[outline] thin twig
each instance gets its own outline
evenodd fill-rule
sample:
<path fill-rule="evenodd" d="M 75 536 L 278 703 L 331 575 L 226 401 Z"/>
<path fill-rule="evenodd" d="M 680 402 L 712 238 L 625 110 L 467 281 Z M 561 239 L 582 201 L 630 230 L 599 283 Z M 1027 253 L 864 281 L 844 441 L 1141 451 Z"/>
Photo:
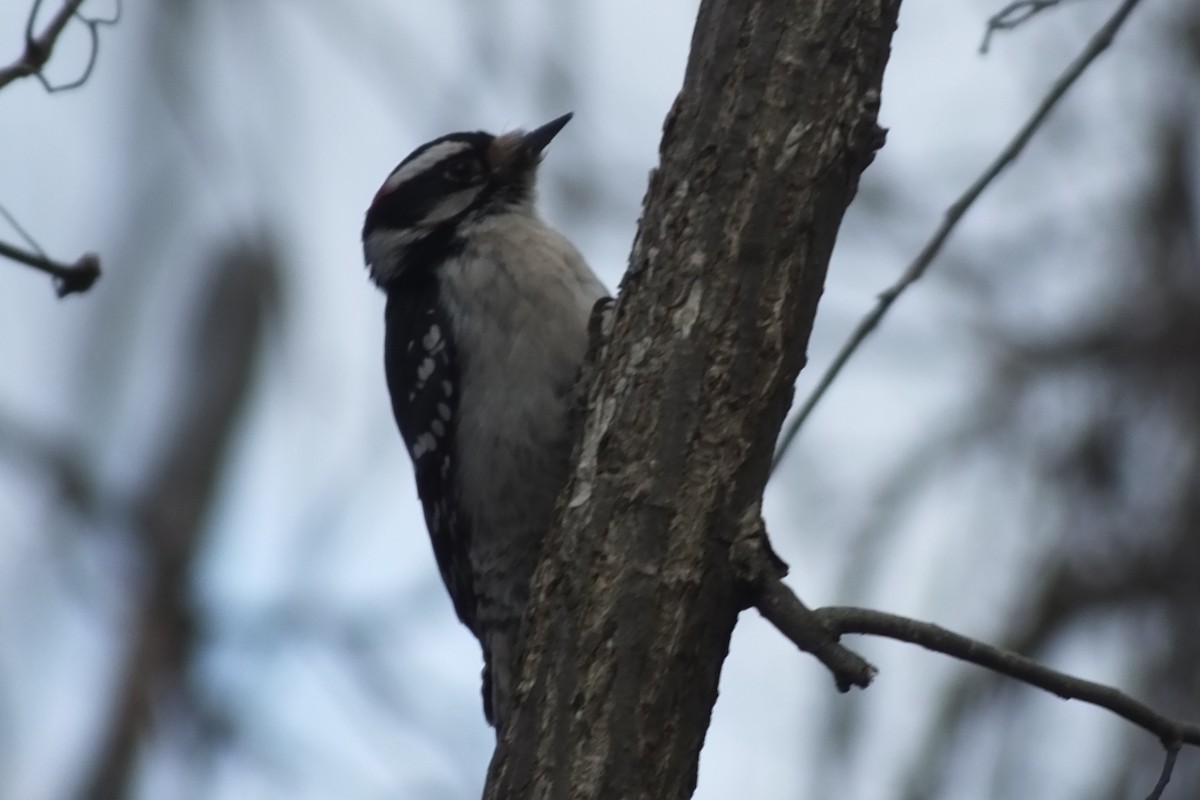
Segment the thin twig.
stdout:
<path fill-rule="evenodd" d="M 915 644 L 1007 675 L 1067 699 L 1075 699 L 1104 708 L 1156 735 L 1165 745 L 1175 741 L 1200 747 L 1200 724 L 1178 721 L 1159 714 L 1146 705 L 1111 687 L 1061 673 L 1019 654 L 958 634 L 936 625 L 889 613 L 853 607 L 825 607 L 812 611 L 834 635 L 861 634 L 881 636 Z"/>
<path fill-rule="evenodd" d="M 121 20 L 122 6 L 121 0 L 117 0 L 113 16 L 109 18 L 85 17 L 77 12 L 74 16 L 88 28 L 90 39 L 90 45 L 88 62 L 83 71 L 77 79 L 64 84 L 52 84 L 39 69 L 35 74 L 45 90 L 49 93 L 71 90 L 82 86 L 88 81 L 97 62 L 100 46 L 100 42 L 98 28 L 102 26 L 114 26 Z"/>
<path fill-rule="evenodd" d="M 745 509 L 739 521 L 729 549 L 730 564 L 740 584 L 747 590 L 752 605 L 787 638 L 801 650 L 815 656 L 833 673 L 838 690 L 844 693 L 854 686 L 866 688 L 878 672 L 871 664 L 839 643 L 837 638 L 782 580 L 788 568 L 771 547 L 761 514 L 761 504 L 755 503 Z"/>
<path fill-rule="evenodd" d="M 0 240 L 0 257 L 4 257 L 54 276 L 57 294 L 61 298 L 73 293 L 83 292 L 89 289 L 99 277 L 101 273 L 99 257 L 93 253 L 86 253 L 73 264 L 68 265 L 48 258 L 44 255 L 28 252 Z"/>
<path fill-rule="evenodd" d="M 26 24 L 25 51 L 13 64 L 0 68 L 0 89 L 18 78 L 36 76 L 47 92 L 64 91 L 82 86 L 90 77 L 96 63 L 100 45 L 97 27 L 117 24 L 121 17 L 122 8 L 121 1 L 117 0 L 115 14 L 110 18 L 85 17 L 78 12 L 85 0 L 65 0 L 40 34 L 35 34 L 36 21 L 41 5 L 41 0 L 34 0 Z M 52 84 L 41 72 L 49 60 L 60 36 L 73 17 L 87 26 L 91 40 L 88 63 L 80 77 L 65 84 Z"/>
<path fill-rule="evenodd" d="M 877 673 L 876 668 L 860 656 L 840 644 L 835 634 L 826 627 L 816 613 L 803 604 L 787 585 L 777 579 L 765 583 L 754 604 L 758 611 L 787 638 L 800 649 L 813 655 L 832 672 L 839 691 L 846 692 L 852 687 L 867 688 Z"/>
<path fill-rule="evenodd" d="M 774 458 L 772 470 L 776 469 L 800 429 L 848 361 L 867 337 L 878 325 L 897 298 L 912 284 L 922 277 L 965 213 L 997 176 L 1017 158 L 1053 109 L 1094 60 L 1111 45 L 1112 41 L 1139 0 L 1122 0 L 1115 12 L 1096 32 L 1082 51 L 1057 79 L 1032 115 L 992 163 L 945 212 L 943 220 L 932 236 L 896 282 L 879 295 L 876 305 L 861 321 L 837 354 L 784 432 Z"/>
<path fill-rule="evenodd" d="M 979 51 L 982 55 L 988 52 L 992 36 L 997 32 L 1014 30 L 1043 11 L 1060 5 L 1064 0 L 1015 0 L 993 15 L 987 22 L 983 39 Z"/>
<path fill-rule="evenodd" d="M 21 57 L 7 67 L 0 68 L 0 88 L 17 79 L 38 73 L 49 60 L 56 42 L 69 21 L 85 0 L 66 0 L 40 35 L 34 35 L 34 28 L 42 0 L 34 0 L 27 22 L 25 50 Z"/>
<path fill-rule="evenodd" d="M 30 248 L 32 250 L 39 255 L 45 256 L 45 252 L 32 236 L 18 221 L 15 217 L 4 205 L 0 204 L 0 214 L 14 231 L 19 235 Z"/>
<path fill-rule="evenodd" d="M 812 610 L 805 606 L 785 583 L 764 573 L 754 604 L 761 614 L 801 650 L 816 656 L 833 674 L 841 692 L 855 686 L 866 688 L 878 672 L 875 667 L 838 642 L 846 634 L 875 635 L 909 643 L 990 669 L 1066 699 L 1073 699 L 1103 708 L 1157 736 L 1166 751 L 1160 777 L 1146 800 L 1159 800 L 1172 775 L 1179 749 L 1185 744 L 1200 746 L 1200 724 L 1168 718 L 1117 689 L 1056 671 L 1020 654 L 976 640 L 926 622 L 874 610 L 849 607 L 828 607 Z"/>
<path fill-rule="evenodd" d="M 1177 741 L 1166 745 L 1163 765 L 1157 783 L 1147 797 L 1147 800 L 1160 800 L 1172 775 L 1179 751 L 1181 747 L 1181 743 Z"/>
<path fill-rule="evenodd" d="M 776 579 L 763 581 L 754 604 L 761 614 L 800 649 L 817 657 L 833 674 L 841 692 L 855 686 L 867 688 L 878 670 L 837 641 L 846 634 L 873 635 L 906 642 L 990 669 L 1064 698 L 1077 700 L 1108 710 L 1156 736 L 1166 750 L 1159 779 L 1146 800 L 1159 800 L 1172 775 L 1179 750 L 1185 744 L 1200 747 L 1200 724 L 1169 718 L 1115 688 L 1059 672 L 1022 655 L 962 635 L 933 624 L 875 610 L 849 607 L 825 607 L 811 611 L 782 581 Z"/>
<path fill-rule="evenodd" d="M 845 607 L 825 607 L 812 612 L 834 636 L 849 634 L 876 635 L 910 643 L 978 665 L 1052 693 L 1064 699 L 1074 699 L 1108 710 L 1156 736 L 1168 751 L 1158 783 L 1149 796 L 1150 800 L 1160 797 L 1174 767 L 1176 751 L 1184 744 L 1200 746 L 1200 724 L 1168 718 L 1115 688 L 1059 672 L 1018 654 L 950 631 L 933 624 L 874 610 Z"/>

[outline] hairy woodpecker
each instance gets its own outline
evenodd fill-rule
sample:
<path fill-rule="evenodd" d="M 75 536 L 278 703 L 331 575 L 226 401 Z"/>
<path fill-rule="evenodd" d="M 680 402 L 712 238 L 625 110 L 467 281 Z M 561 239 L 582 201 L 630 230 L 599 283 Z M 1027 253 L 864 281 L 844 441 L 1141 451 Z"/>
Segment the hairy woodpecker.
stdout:
<path fill-rule="evenodd" d="M 435 558 L 459 618 L 479 640 L 484 654 L 483 691 L 485 716 L 501 732 L 509 715 L 519 628 L 542 541 L 569 465 L 570 423 L 575 381 L 587 348 L 589 318 L 594 306 L 607 298 L 606 290 L 570 242 L 538 217 L 534 205 L 536 174 L 544 149 L 572 117 L 569 113 L 531 131 L 494 136 L 483 132 L 456 132 L 423 144 L 402 161 L 383 184 L 366 214 L 362 240 L 370 277 L 386 295 L 385 369 L 394 415 L 411 459 Z"/>

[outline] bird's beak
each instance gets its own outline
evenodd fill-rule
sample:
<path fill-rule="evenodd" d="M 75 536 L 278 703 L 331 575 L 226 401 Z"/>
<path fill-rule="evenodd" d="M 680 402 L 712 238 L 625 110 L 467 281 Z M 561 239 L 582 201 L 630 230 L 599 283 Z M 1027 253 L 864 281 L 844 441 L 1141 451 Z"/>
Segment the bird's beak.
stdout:
<path fill-rule="evenodd" d="M 521 145 L 527 156 L 536 157 L 540 154 L 550 142 L 572 118 L 574 112 L 569 112 L 523 135 Z"/>
<path fill-rule="evenodd" d="M 568 113 L 529 132 L 516 131 L 497 137 L 488 149 L 487 160 L 494 175 L 504 179 L 524 173 L 537 166 L 541 159 L 542 152 L 572 117 L 573 113 Z"/>

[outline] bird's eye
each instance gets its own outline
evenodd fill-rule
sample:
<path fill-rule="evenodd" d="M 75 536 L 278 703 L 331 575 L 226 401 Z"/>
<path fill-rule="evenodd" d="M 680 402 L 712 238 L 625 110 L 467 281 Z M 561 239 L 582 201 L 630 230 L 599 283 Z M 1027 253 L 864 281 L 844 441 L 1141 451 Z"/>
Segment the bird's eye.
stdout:
<path fill-rule="evenodd" d="M 475 178 L 477 174 L 476 166 L 472 162 L 464 161 L 455 161 L 444 168 L 442 175 L 445 180 L 451 183 L 460 184 L 466 184 L 472 182 Z"/>

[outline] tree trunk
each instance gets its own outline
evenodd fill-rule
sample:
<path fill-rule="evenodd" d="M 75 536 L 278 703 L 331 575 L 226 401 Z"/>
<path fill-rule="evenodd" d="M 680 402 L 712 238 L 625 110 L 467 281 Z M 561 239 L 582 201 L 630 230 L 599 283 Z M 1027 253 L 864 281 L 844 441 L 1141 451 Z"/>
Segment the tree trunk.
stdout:
<path fill-rule="evenodd" d="M 746 565 L 773 567 L 758 516 L 774 445 L 800 370 L 836 232 L 862 172 L 883 140 L 876 122 L 881 81 L 900 0 L 705 0 L 700 7 L 684 86 L 665 122 L 660 168 L 653 175 L 610 337 L 591 355 L 585 373 L 588 401 L 575 467 L 534 581 L 514 720 L 493 759 L 484 798 L 687 798 L 694 791 L 698 761 L 736 615 L 748 604 Z"/>

